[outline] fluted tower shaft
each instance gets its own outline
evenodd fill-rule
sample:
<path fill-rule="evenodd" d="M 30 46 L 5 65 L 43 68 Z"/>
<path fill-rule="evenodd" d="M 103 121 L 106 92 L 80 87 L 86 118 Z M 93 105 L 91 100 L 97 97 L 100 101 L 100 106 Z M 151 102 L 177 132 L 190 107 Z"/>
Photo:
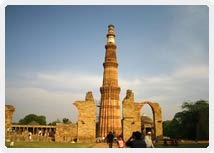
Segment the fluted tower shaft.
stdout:
<path fill-rule="evenodd" d="M 109 131 L 113 132 L 117 135 L 120 135 L 122 130 L 121 128 L 120 109 L 120 100 L 119 96 L 120 92 L 120 88 L 118 85 L 118 66 L 116 54 L 116 49 L 117 47 L 115 41 L 115 37 L 114 26 L 109 24 L 108 28 L 107 39 L 107 44 L 105 45 L 106 51 L 105 56 L 105 60 L 103 64 L 104 69 L 103 78 L 103 84 L 101 88 L 100 87 L 101 97 L 100 113 L 99 120 L 99 136 L 104 137 L 106 136 Z"/>

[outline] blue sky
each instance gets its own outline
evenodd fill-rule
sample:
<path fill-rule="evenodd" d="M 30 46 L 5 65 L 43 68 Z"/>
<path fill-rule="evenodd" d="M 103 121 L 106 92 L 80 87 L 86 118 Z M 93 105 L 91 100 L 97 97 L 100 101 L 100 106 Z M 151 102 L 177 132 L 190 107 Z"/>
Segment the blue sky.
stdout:
<path fill-rule="evenodd" d="M 150 101 L 159 103 L 162 109 L 163 120 L 172 119 L 175 113 L 181 110 L 180 106 L 185 101 L 195 101 L 200 99 L 209 100 L 209 46 L 208 42 L 209 36 L 209 10 L 207 6 L 144 6 L 6 6 L 6 50 L 5 54 L 6 84 L 6 104 L 10 104 L 16 107 L 13 120 L 15 123 L 26 115 L 33 113 L 46 116 L 48 122 L 66 117 L 75 123 L 77 120 L 77 110 L 72 103 L 77 100 L 84 100 L 87 91 L 92 91 L 95 99 L 99 102 L 100 96 L 99 89 L 102 85 L 103 66 L 105 51 L 107 29 L 109 24 L 114 24 L 116 35 L 119 83 L 121 89 L 120 100 L 122 101 L 128 88 L 133 90 L 136 102 Z M 143 113 L 151 115 L 151 109 L 147 106 L 143 109 Z"/>

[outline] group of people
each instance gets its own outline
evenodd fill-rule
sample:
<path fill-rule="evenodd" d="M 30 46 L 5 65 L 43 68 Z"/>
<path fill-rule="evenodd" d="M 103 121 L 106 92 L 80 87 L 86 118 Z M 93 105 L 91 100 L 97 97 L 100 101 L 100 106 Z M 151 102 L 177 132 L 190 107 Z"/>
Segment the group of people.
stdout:
<path fill-rule="evenodd" d="M 148 132 L 143 139 L 142 136 L 141 132 L 137 131 L 135 132 L 133 132 L 131 137 L 126 141 L 128 142 L 123 142 L 125 141 L 121 138 L 123 137 L 119 137 L 117 141 L 118 148 L 124 148 L 126 144 L 127 147 L 136 148 L 154 148 L 154 147 L 151 136 L 151 132 Z M 109 145 L 109 148 L 112 148 L 114 140 L 114 134 L 111 132 L 110 131 L 106 137 L 106 140 Z"/>

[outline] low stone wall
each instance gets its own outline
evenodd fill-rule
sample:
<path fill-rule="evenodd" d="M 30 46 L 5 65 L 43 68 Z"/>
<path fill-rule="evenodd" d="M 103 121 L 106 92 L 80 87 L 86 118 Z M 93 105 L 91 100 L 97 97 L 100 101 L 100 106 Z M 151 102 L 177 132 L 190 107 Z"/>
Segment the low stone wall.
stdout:
<path fill-rule="evenodd" d="M 70 123 L 72 124 L 57 123 L 56 126 L 55 141 L 56 142 L 70 142 L 77 138 L 77 124 L 74 124 Z"/>

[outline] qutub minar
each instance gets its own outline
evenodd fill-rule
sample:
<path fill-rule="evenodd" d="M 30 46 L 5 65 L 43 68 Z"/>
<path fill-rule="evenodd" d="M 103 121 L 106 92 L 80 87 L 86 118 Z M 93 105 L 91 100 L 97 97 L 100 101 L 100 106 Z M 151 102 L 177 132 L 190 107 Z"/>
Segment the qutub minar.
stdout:
<path fill-rule="evenodd" d="M 113 132 L 117 136 L 122 136 L 125 141 L 127 141 L 134 131 L 140 131 L 145 134 L 146 132 L 151 131 L 153 137 L 163 137 L 162 120 L 162 112 L 160 107 L 158 103 L 154 103 L 149 101 L 135 102 L 133 90 L 127 90 L 126 96 L 124 98 L 121 103 L 122 107 L 120 105 L 120 88 L 118 85 L 118 66 L 116 52 L 115 34 L 113 25 L 109 25 L 108 28 L 107 38 L 107 42 L 105 46 L 106 51 L 105 55 L 105 59 L 103 65 L 104 69 L 102 86 L 100 88 L 101 95 L 101 99 L 99 115 L 99 119 L 98 128 L 96 125 L 96 103 L 94 99 L 91 91 L 87 92 L 84 100 L 79 100 L 72 103 L 75 105 L 78 111 L 78 122 L 66 124 L 62 123 L 58 123 L 54 126 L 44 125 L 24 125 L 12 124 L 12 118 L 15 107 L 11 105 L 5 105 L 5 135 L 6 141 L 10 141 L 12 138 L 15 141 L 24 141 L 29 142 L 28 133 L 31 132 L 32 134 L 32 141 L 44 141 L 51 142 L 49 141 L 62 142 L 72 142 L 73 140 L 77 140 L 77 142 L 95 142 L 97 137 L 105 137 L 109 132 Z M 143 120 L 142 122 L 141 111 L 145 104 L 147 104 L 151 107 L 153 115 L 153 120 L 149 127 L 145 123 Z M 47 133 L 48 132 L 53 133 L 48 136 L 38 136 L 38 130 L 42 130 Z M 121 114 L 121 107 L 123 112 Z M 10 132 L 15 131 L 17 132 Z"/>
<path fill-rule="evenodd" d="M 103 78 L 103 84 L 101 88 L 100 87 L 101 97 L 100 113 L 99 120 L 99 136 L 104 137 L 106 136 L 109 131 L 113 132 L 117 135 L 120 135 L 122 132 L 120 112 L 120 98 L 119 96 L 120 92 L 120 88 L 118 85 L 118 66 L 116 54 L 116 49 L 117 47 L 115 41 L 115 37 L 114 26 L 109 24 L 108 28 L 107 39 L 107 44 L 105 45 L 106 51 L 105 56 L 105 60 L 103 64 L 104 69 Z"/>

